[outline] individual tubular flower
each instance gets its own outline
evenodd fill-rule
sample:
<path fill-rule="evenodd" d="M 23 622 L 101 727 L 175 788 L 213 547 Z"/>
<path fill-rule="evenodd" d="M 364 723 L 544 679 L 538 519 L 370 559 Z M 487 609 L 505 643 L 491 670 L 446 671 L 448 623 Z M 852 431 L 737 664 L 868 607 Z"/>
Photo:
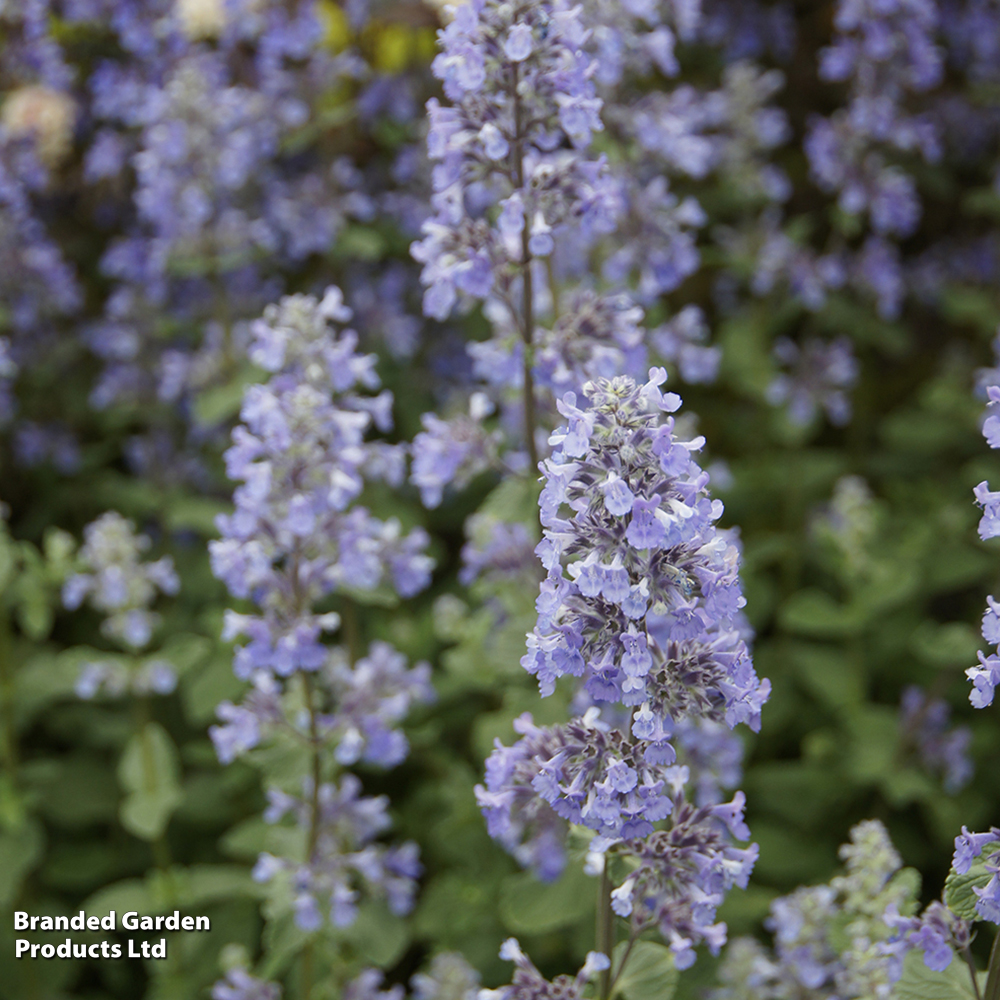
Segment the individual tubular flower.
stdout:
<path fill-rule="evenodd" d="M 695 962 L 694 946 L 704 942 L 715 955 L 726 941 L 726 924 L 714 923 L 716 911 L 733 885 L 745 888 L 759 852 L 755 843 L 743 850 L 732 845 L 729 834 L 743 841 L 750 836 L 742 817 L 743 795 L 739 792 L 731 804 L 697 807 L 685 801 L 682 788 L 689 778 L 686 767 L 680 766 L 666 769 L 674 793 L 673 808 L 669 830 L 659 830 L 642 839 L 627 840 L 619 853 L 631 870 L 624 883 L 612 892 L 612 907 L 618 915 L 630 918 L 634 934 L 654 926 L 670 947 L 677 967 L 684 970 Z"/>
<path fill-rule="evenodd" d="M 398 522 L 376 520 L 362 507 L 350 507 L 361 492 L 370 463 L 383 457 L 365 442 L 365 432 L 373 424 L 384 430 L 391 421 L 391 395 L 365 396 L 360 390 L 377 388 L 373 357 L 356 353 L 357 336 L 352 330 L 331 331 L 329 322 L 346 320 L 350 316 L 337 289 L 330 289 L 322 302 L 306 295 L 286 298 L 254 326 L 250 357 L 274 375 L 268 382 L 248 388 L 241 413 L 244 422 L 233 433 L 233 445 L 225 454 L 229 477 L 242 482 L 235 492 L 236 513 L 218 518 L 222 539 L 210 544 L 213 570 L 237 597 L 251 598 L 261 610 L 258 614 L 227 613 L 225 637 L 247 636 L 250 642 L 238 648 L 233 668 L 244 680 L 260 669 L 286 677 L 300 670 L 317 671 L 327 659 L 320 635 L 340 624 L 336 613 L 313 610 L 319 599 L 346 586 L 368 590 L 387 580 L 405 597 L 415 593 L 428 583 L 431 563 L 422 550 L 428 539 L 420 530 L 404 535 Z"/>
<path fill-rule="evenodd" d="M 596 381 L 585 388 L 591 404 L 582 410 L 569 393 L 558 406 L 568 423 L 552 435 L 553 455 L 542 465 L 546 482 L 540 500 L 544 537 L 537 550 L 548 573 L 536 604 L 540 616 L 521 664 L 538 679 L 542 695 L 551 693 L 560 675 L 582 677 L 593 700 L 638 708 L 632 723 L 633 736 L 650 744 L 650 754 L 672 764 L 667 742 L 674 723 L 686 715 L 723 719 L 732 727 L 742 720 L 755 729 L 770 685 L 757 679 L 740 632 L 739 612 L 744 603 L 738 577 L 738 549 L 730 537 L 715 526 L 723 505 L 706 494 L 708 478 L 691 456 L 704 442 L 677 440 L 671 416 L 681 404 L 675 393 L 662 394 L 663 369 L 650 369 L 650 381 L 641 387 L 629 378 Z"/>
<path fill-rule="evenodd" d="M 909 686 L 903 692 L 900 708 L 900 729 L 903 737 L 917 752 L 922 763 L 927 770 L 942 775 L 945 791 L 955 792 L 964 787 L 972 777 L 973 764 L 968 755 L 973 733 L 967 726 L 949 728 L 951 709 L 942 699 L 930 699 L 922 689 L 916 686 Z"/>
<path fill-rule="evenodd" d="M 305 780 L 303 798 L 274 789 L 268 790 L 269 805 L 263 816 L 268 823 L 277 823 L 289 814 L 303 829 L 315 827 L 315 846 L 309 858 L 303 863 L 265 853 L 261 854 L 252 873 L 257 882 L 283 881 L 291 894 L 296 924 L 305 931 L 317 930 L 327 917 L 334 927 L 349 926 L 355 919 L 361 890 L 385 898 L 391 911 L 399 916 L 411 910 L 417 879 L 421 873 L 417 845 L 411 842 L 391 847 L 375 843 L 375 838 L 390 826 L 387 797 L 362 797 L 360 781 L 351 773 L 344 776 L 339 785 L 322 783 L 314 799 L 310 779 Z M 314 807 L 318 807 L 318 822 L 314 817 Z"/>
<path fill-rule="evenodd" d="M 142 562 L 142 553 L 152 545 L 148 536 L 136 533 L 134 524 L 115 511 L 108 511 L 84 529 L 84 544 L 79 555 L 82 571 L 68 576 L 63 588 L 63 603 L 70 610 L 76 609 L 86 600 L 105 617 L 102 626 L 102 633 L 131 651 L 137 651 L 148 645 L 160 617 L 150 609 L 158 592 L 170 595 L 178 593 L 179 581 L 169 556 L 152 562 Z"/>

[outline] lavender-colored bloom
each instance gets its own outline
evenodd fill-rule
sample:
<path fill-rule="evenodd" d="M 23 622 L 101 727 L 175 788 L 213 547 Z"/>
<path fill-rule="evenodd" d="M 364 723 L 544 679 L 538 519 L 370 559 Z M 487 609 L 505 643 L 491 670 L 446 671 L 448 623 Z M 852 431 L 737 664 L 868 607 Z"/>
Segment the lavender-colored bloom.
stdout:
<path fill-rule="evenodd" d="M 110 510 L 86 527 L 84 533 L 85 541 L 79 556 L 81 569 L 67 578 L 63 588 L 63 604 L 72 611 L 86 600 L 105 616 L 102 626 L 103 633 L 129 650 L 136 651 L 148 645 L 160 617 L 149 609 L 159 592 L 169 595 L 177 594 L 179 581 L 169 556 L 153 562 L 143 562 L 140 555 L 152 544 L 146 535 L 136 534 L 134 524 Z"/>
<path fill-rule="evenodd" d="M 992 704 L 995 689 L 1000 682 L 1000 657 L 995 651 L 985 655 L 981 650 L 978 654 L 980 665 L 968 668 L 965 672 L 973 686 L 969 699 L 975 708 L 983 708 Z M 974 487 L 975 500 L 983 511 L 978 530 L 981 538 L 985 540 L 1000 535 L 1000 492 L 991 492 L 985 480 Z M 983 425 L 983 434 L 992 449 L 1000 448 L 1000 437 L 996 432 L 996 416 L 993 409 L 1000 403 L 1000 386 L 988 386 L 987 391 L 988 401 L 986 418 Z M 982 633 L 986 642 L 994 647 L 1000 644 L 1000 615 L 997 602 L 989 596 L 982 623 Z"/>
<path fill-rule="evenodd" d="M 212 988 L 212 1000 L 280 1000 L 282 991 L 280 985 L 256 978 L 240 967 L 227 971 L 225 978 L 216 982 Z"/>
<path fill-rule="evenodd" d="M 933 42 L 938 19 L 937 5 L 929 0 L 840 0 L 835 18 L 835 43 L 820 54 L 820 76 L 830 81 L 848 81 L 852 92 L 848 106 L 829 119 L 816 117 L 811 121 L 805 146 L 815 180 L 825 190 L 838 193 L 840 209 L 852 215 L 867 211 L 876 234 L 906 236 L 913 232 L 920 218 L 920 206 L 912 178 L 886 162 L 883 150 L 917 152 L 930 162 L 941 156 L 935 128 L 930 119 L 909 114 L 902 106 L 907 94 L 924 92 L 938 84 L 944 69 L 940 51 Z"/>
<path fill-rule="evenodd" d="M 973 765 L 968 753 L 972 738 L 971 730 L 966 727 L 949 728 L 950 708 L 947 703 L 939 699 L 930 699 L 923 690 L 916 686 L 909 686 L 903 691 L 900 713 L 900 727 L 903 738 L 915 747 L 924 766 L 930 771 L 943 775 L 945 791 L 956 792 L 972 778 Z"/>
<path fill-rule="evenodd" d="M 421 552 L 428 540 L 420 530 L 404 536 L 397 521 L 377 521 L 364 508 L 351 506 L 361 490 L 372 459 L 381 467 L 383 454 L 366 446 L 365 433 L 373 423 L 384 429 L 390 419 L 390 395 L 366 396 L 356 390 L 377 388 L 373 357 L 356 354 L 357 335 L 349 330 L 333 333 L 329 321 L 349 316 L 338 290 L 331 289 L 321 302 L 312 297 L 287 297 L 253 326 L 252 359 L 275 375 L 266 383 L 248 388 L 241 413 L 244 423 L 234 431 L 233 444 L 225 455 L 229 476 L 242 482 L 235 494 L 236 512 L 218 519 L 223 538 L 210 546 L 214 571 L 237 597 L 251 597 L 263 608 L 261 615 L 229 616 L 228 638 L 246 635 L 251 641 L 238 649 L 234 669 L 245 679 L 261 668 L 285 677 L 299 670 L 317 671 L 327 658 L 319 636 L 339 623 L 335 613 L 315 614 L 312 606 L 325 595 L 346 586 L 370 589 L 387 579 L 406 597 L 421 589 L 429 580 L 430 560 Z"/>
<path fill-rule="evenodd" d="M 669 732 L 673 720 L 702 715 L 759 726 L 759 708 L 769 689 L 754 674 L 735 620 L 742 604 L 737 573 L 738 551 L 713 525 L 723 508 L 704 493 L 707 478 L 691 456 L 704 442 L 675 439 L 673 417 L 663 418 L 663 411 L 677 410 L 679 398 L 659 389 L 665 374 L 652 370 L 650 382 L 640 387 L 629 379 L 601 380 L 585 388 L 592 405 L 579 412 L 568 395 L 562 405 L 571 422 L 552 436 L 554 455 L 543 464 L 546 481 L 540 500 L 545 537 L 537 550 L 558 598 L 540 616 L 522 663 L 537 678 L 543 695 L 551 692 L 558 676 L 586 672 L 587 686 L 629 706 L 648 706 L 658 731 Z M 613 475 L 626 484 L 634 499 L 630 508 L 618 516 L 607 506 L 601 486 Z M 588 425 L 587 437 L 576 441 L 572 420 Z M 646 605 L 658 609 L 655 631 L 646 617 Z M 559 512 L 567 507 L 574 513 L 568 520 Z"/>
<path fill-rule="evenodd" d="M 434 217 L 423 224 L 424 239 L 412 247 L 413 256 L 423 265 L 424 311 L 441 320 L 451 312 L 461 295 L 483 300 L 495 291 L 507 295 L 533 255 L 548 255 L 561 228 L 584 226 L 606 213 L 599 184 L 601 168 L 584 160 L 578 151 L 588 146 L 592 132 L 603 128 L 592 80 L 592 62 L 582 47 L 587 38 L 578 9 L 545 2 L 514 7 L 491 0 L 457 6 L 453 21 L 439 33 L 440 51 L 432 67 L 453 107 L 442 107 L 435 99 L 429 102 L 428 152 L 437 165 L 434 172 Z M 498 230 L 466 210 L 464 194 L 478 184 L 492 190 L 501 210 Z M 517 176 L 511 179 L 501 158 L 512 143 L 518 152 Z M 561 134 L 575 147 L 574 152 L 559 150 Z M 527 224 L 532 230 L 521 239 L 514 234 Z"/>
<path fill-rule="evenodd" d="M 480 994 L 481 1000 L 540 1000 L 544 997 L 558 997 L 562 1000 L 582 1000 L 585 986 L 597 973 L 610 967 L 610 958 L 599 952 L 588 952 L 585 963 L 575 976 L 560 975 L 550 982 L 546 980 L 526 955 L 515 938 L 509 938 L 502 945 L 499 954 L 502 959 L 513 962 L 515 966 L 512 983 L 495 990 L 483 990 Z"/>
<path fill-rule="evenodd" d="M 312 855 L 301 863 L 263 853 L 254 870 L 255 880 L 269 883 L 278 878 L 286 884 L 294 899 L 297 925 L 306 930 L 314 930 L 328 919 L 334 927 L 344 927 L 354 922 L 361 890 L 384 897 L 393 913 L 405 914 L 412 906 L 416 878 L 422 873 L 415 844 L 409 842 L 391 848 L 375 843 L 373 839 L 390 825 L 387 797 L 360 797 L 360 783 L 354 775 L 346 774 L 338 785 L 322 784 L 317 791 L 318 813 L 313 817 L 310 780 L 306 779 L 302 798 L 273 789 L 269 793 L 270 804 L 264 819 L 276 824 L 289 814 L 301 827 L 316 826 L 316 843 Z"/>
<path fill-rule="evenodd" d="M 773 405 L 787 404 L 789 418 L 796 424 L 809 424 L 821 407 L 832 424 L 840 427 L 849 421 L 851 412 L 850 402 L 845 390 L 852 388 L 858 376 L 858 367 L 850 340 L 844 336 L 826 343 L 816 339 L 809 339 L 801 348 L 788 338 L 779 338 L 774 347 L 775 357 L 784 365 L 792 369 L 789 374 L 778 374 L 767 388 L 767 399 Z"/>
<path fill-rule="evenodd" d="M 908 916 L 916 910 L 913 883 L 899 874 L 902 862 L 881 822 L 866 821 L 852 828 L 850 841 L 839 850 L 847 869 L 825 885 L 798 888 L 793 894 L 774 900 L 766 925 L 774 936 L 774 951 L 746 938 L 730 944 L 719 974 L 723 986 L 710 994 L 711 1000 L 782 1000 L 791 996 L 889 997 L 903 973 L 903 955 L 914 946 L 928 947 L 935 968 L 946 966 L 942 945 L 943 916 L 948 915 L 948 942 L 968 945 L 968 924 L 958 921 L 938 904 L 928 907 L 924 919 Z"/>

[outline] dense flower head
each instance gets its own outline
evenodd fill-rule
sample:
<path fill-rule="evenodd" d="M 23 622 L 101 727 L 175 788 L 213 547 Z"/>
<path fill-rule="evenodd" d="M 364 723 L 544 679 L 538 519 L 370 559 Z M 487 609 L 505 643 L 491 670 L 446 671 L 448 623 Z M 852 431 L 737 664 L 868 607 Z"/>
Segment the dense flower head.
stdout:
<path fill-rule="evenodd" d="M 608 231 L 618 198 L 602 159 L 588 160 L 579 154 L 602 124 L 592 79 L 596 66 L 584 48 L 589 35 L 581 19 L 581 9 L 564 2 L 475 0 L 456 7 L 453 19 L 439 34 L 440 52 L 432 66 L 453 106 L 443 107 L 433 98 L 429 103 L 428 154 L 437 163 L 433 176 L 435 215 L 423 225 L 424 239 L 412 247 L 413 256 L 423 265 L 424 312 L 439 319 L 447 317 L 461 294 L 481 300 L 492 294 L 508 296 L 530 258 L 552 254 L 555 232 L 570 225 L 585 236 Z M 482 212 L 496 205 L 494 226 Z"/>
<path fill-rule="evenodd" d="M 514 728 L 523 738 L 508 748 L 498 740 L 486 766 L 486 787 L 476 786 L 477 800 L 486 817 L 488 832 L 544 880 L 556 879 L 566 863 L 563 844 L 568 823 L 583 824 L 605 838 L 642 838 L 653 832 L 653 823 L 666 818 L 673 809 L 666 772 L 673 759 L 647 760 L 644 745 L 626 732 L 600 724 L 593 709 L 581 719 L 552 727 L 538 728 L 527 713 L 515 721 Z"/>
<path fill-rule="evenodd" d="M 818 998 L 828 997 L 888 999 L 902 972 L 902 956 L 911 945 L 901 939 L 892 919 L 915 911 L 917 883 L 908 875 L 882 824 L 872 819 L 852 828 L 850 842 L 840 849 L 847 870 L 824 885 L 804 887 L 774 901 L 766 925 L 774 936 L 774 953 L 754 941 L 740 938 L 728 948 L 721 970 L 722 987 L 711 994 L 713 1000 L 784 1000 L 789 997 Z"/>
<path fill-rule="evenodd" d="M 76 609 L 86 600 L 105 617 L 101 627 L 103 633 L 129 650 L 138 650 L 148 645 L 160 617 L 150 609 L 158 593 L 177 594 L 179 581 L 170 556 L 151 562 L 143 562 L 142 555 L 152 544 L 148 536 L 136 533 L 134 524 L 115 511 L 108 511 L 84 529 L 84 544 L 79 553 L 81 571 L 69 575 L 63 587 L 63 604 L 70 609 Z"/>
<path fill-rule="evenodd" d="M 391 422 L 391 394 L 366 395 L 359 391 L 378 387 L 371 357 L 356 354 L 357 336 L 352 330 L 333 331 L 328 324 L 350 317 L 338 289 L 330 289 L 322 301 L 304 296 L 286 298 L 254 326 L 250 357 L 274 375 L 268 382 L 247 388 L 238 427 L 225 457 L 229 477 L 242 483 L 235 492 L 236 513 L 218 518 L 222 540 L 211 543 L 212 568 L 236 597 L 250 597 L 262 609 L 259 615 L 228 614 L 226 637 L 247 636 L 251 641 L 238 650 L 234 668 L 244 678 L 263 668 L 285 677 L 299 670 L 318 670 L 327 655 L 319 636 L 339 623 L 335 613 L 315 613 L 314 604 L 330 592 L 347 587 L 370 589 L 387 580 L 405 597 L 419 591 L 429 580 L 430 560 L 423 552 L 428 537 L 419 529 L 405 535 L 397 520 L 379 521 L 361 507 L 351 506 L 363 489 L 365 475 L 389 473 L 398 483 L 397 463 L 387 461 L 386 449 L 364 441 L 370 426 L 387 429 Z"/>
<path fill-rule="evenodd" d="M 391 848 L 374 842 L 376 837 L 390 826 L 387 797 L 361 797 L 360 781 L 349 773 L 338 784 L 320 784 L 317 797 L 318 815 L 314 820 L 311 779 L 306 779 L 302 798 L 271 788 L 268 793 L 269 805 L 264 817 L 268 823 L 277 823 L 289 815 L 304 829 L 315 823 L 316 839 L 312 855 L 301 862 L 263 852 L 252 873 L 255 880 L 266 884 L 278 879 L 286 883 L 292 896 L 295 921 L 302 930 L 317 930 L 327 919 L 335 927 L 349 926 L 355 919 L 362 893 L 384 897 L 392 913 L 406 914 L 412 906 L 417 880 L 422 871 L 416 843 L 408 842 Z"/>
<path fill-rule="evenodd" d="M 635 931 L 654 926 L 671 948 L 676 966 L 682 970 L 695 962 L 694 946 L 704 942 L 715 955 L 726 941 L 726 924 L 715 922 L 716 911 L 733 885 L 745 889 L 759 852 L 755 843 L 744 849 L 733 846 L 731 836 L 744 841 L 750 836 L 742 817 L 744 797 L 740 792 L 730 804 L 698 807 L 685 801 L 682 789 L 687 778 L 686 767 L 667 769 L 679 773 L 671 774 L 674 806 L 669 829 L 657 831 L 643 839 L 626 840 L 621 853 L 631 870 L 625 881 L 612 892 L 612 907 L 619 916 L 630 917 Z"/>
<path fill-rule="evenodd" d="M 707 494 L 708 477 L 692 458 L 705 442 L 677 440 L 672 414 L 681 404 L 676 394 L 659 391 L 666 373 L 651 368 L 649 383 L 638 385 L 631 379 L 600 380 L 585 387 L 589 403 L 582 409 L 570 393 L 558 405 L 567 423 L 552 435 L 553 455 L 541 465 L 546 482 L 540 500 L 544 537 L 537 551 L 548 573 L 536 604 L 540 616 L 521 664 L 538 679 L 542 695 L 551 693 L 560 675 L 582 677 L 593 699 L 637 708 L 632 733 L 664 753 L 674 723 L 686 715 L 724 719 L 730 727 L 742 721 L 756 728 L 769 685 L 756 679 L 740 630 L 739 612 L 744 603 L 738 577 L 739 551 L 732 538 L 715 527 L 723 506 Z"/>

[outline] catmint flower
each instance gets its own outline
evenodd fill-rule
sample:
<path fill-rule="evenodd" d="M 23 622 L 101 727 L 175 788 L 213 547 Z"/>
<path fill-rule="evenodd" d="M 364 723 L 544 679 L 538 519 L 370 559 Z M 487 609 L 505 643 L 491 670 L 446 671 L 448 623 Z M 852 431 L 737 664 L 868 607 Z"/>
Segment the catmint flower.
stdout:
<path fill-rule="evenodd" d="M 660 392 L 663 371 L 651 370 L 651 380 L 641 387 L 630 379 L 600 380 L 585 387 L 591 406 L 581 411 L 570 394 L 559 404 L 569 423 L 552 435 L 553 456 L 542 465 L 546 480 L 540 501 L 545 536 L 538 548 L 554 598 L 540 615 L 522 663 L 538 680 L 542 695 L 551 693 L 558 678 L 568 673 L 582 677 L 597 701 L 619 702 L 641 710 L 643 732 L 667 732 L 683 716 L 706 716 L 759 726 L 759 708 L 769 688 L 754 675 L 736 616 L 743 604 L 737 574 L 738 550 L 714 525 L 723 507 L 705 493 L 707 478 L 692 457 L 704 442 L 677 440 L 670 413 L 681 404 L 676 394 Z M 609 507 L 602 486 L 612 477 L 626 486 L 633 500 Z"/>
<path fill-rule="evenodd" d="M 274 789 L 269 790 L 269 807 L 264 820 L 276 824 L 289 815 L 303 828 L 316 823 L 316 848 L 303 863 L 262 853 L 253 872 L 255 881 L 269 883 L 279 878 L 293 896 L 296 924 L 304 930 L 315 930 L 327 920 L 335 927 L 345 927 L 354 921 L 361 889 L 384 897 L 392 913 L 405 914 L 412 906 L 417 877 L 422 873 L 415 843 L 389 847 L 373 843 L 375 837 L 390 825 L 387 797 L 360 797 L 360 781 L 349 773 L 337 784 L 322 784 L 318 791 L 318 817 L 313 818 L 310 779 L 305 780 L 302 798 Z"/>
<path fill-rule="evenodd" d="M 779 338 L 774 347 L 774 355 L 782 364 L 791 368 L 791 373 L 777 375 L 767 389 L 767 399 L 773 405 L 787 404 L 789 417 L 795 424 L 809 424 L 815 417 L 818 409 L 822 408 L 830 422 L 836 426 L 844 426 L 850 420 L 851 406 L 846 391 L 855 385 L 858 375 L 858 367 L 849 338 L 842 337 L 827 343 L 811 338 L 801 348 L 788 338 Z"/>
<path fill-rule="evenodd" d="M 945 791 L 956 792 L 972 778 L 973 765 L 968 753 L 972 738 L 971 730 L 966 727 L 949 728 L 950 708 L 942 699 L 930 699 L 918 686 L 909 686 L 903 692 L 900 710 L 900 729 L 904 739 L 909 741 L 916 749 L 923 764 L 929 771 L 943 774 Z"/>
<path fill-rule="evenodd" d="M 514 963 L 515 967 L 512 983 L 495 990 L 482 990 L 479 995 L 481 1000 L 540 1000 L 545 997 L 558 997 L 562 1000 L 582 1000 L 585 986 L 597 973 L 610 968 L 610 959 L 601 952 L 588 952 L 585 962 L 575 977 L 560 975 L 550 982 L 545 979 L 520 947 L 515 938 L 509 938 L 502 945 L 499 954 L 501 958 Z"/>
<path fill-rule="evenodd" d="M 180 582 L 169 556 L 152 562 L 142 562 L 141 554 L 152 545 L 148 536 L 136 533 L 134 524 L 115 512 L 110 510 L 84 529 L 84 543 L 79 555 L 82 571 L 71 574 L 63 585 L 63 603 L 70 610 L 76 609 L 86 600 L 103 615 L 102 632 L 131 651 L 138 651 L 149 644 L 160 617 L 149 609 L 159 592 L 168 595 L 177 594 Z"/>
<path fill-rule="evenodd" d="M 935 969 L 947 965 L 942 945 L 945 908 L 932 904 L 925 913 L 925 919 L 908 916 L 915 911 L 914 884 L 900 872 L 901 860 L 881 823 L 867 820 L 851 829 L 850 840 L 840 851 L 846 870 L 824 885 L 804 887 L 774 901 L 765 925 L 774 935 L 773 952 L 748 939 L 738 939 L 728 947 L 720 972 L 722 987 L 709 994 L 712 1000 L 773 1000 L 793 996 L 889 997 L 902 974 L 904 952 L 918 946 L 927 948 Z M 967 926 L 948 913 L 951 941 L 968 941 Z"/>

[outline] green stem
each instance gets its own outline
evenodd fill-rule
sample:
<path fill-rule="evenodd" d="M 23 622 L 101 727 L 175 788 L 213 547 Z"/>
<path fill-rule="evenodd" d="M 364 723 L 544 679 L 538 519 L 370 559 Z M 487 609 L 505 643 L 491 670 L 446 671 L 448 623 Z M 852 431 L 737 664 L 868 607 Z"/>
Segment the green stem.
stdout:
<path fill-rule="evenodd" d="M 962 956 L 965 961 L 970 973 L 973 989 L 977 1000 L 982 1000 L 982 996 L 979 987 L 975 963 L 969 948 L 965 946 L 961 951 Z"/>
<path fill-rule="evenodd" d="M 987 980 L 983 1000 L 1000 1000 L 1000 932 L 999 930 L 993 944 L 989 962 Z"/>
<path fill-rule="evenodd" d="M 309 717 L 309 732 L 311 747 L 311 782 L 310 823 L 307 836 L 306 861 L 310 863 L 316 858 L 320 825 L 321 746 L 318 728 L 318 721 L 311 673 L 303 672 L 304 691 Z M 303 949 L 301 960 L 301 986 L 300 993 L 302 1000 L 310 1000 L 314 975 L 314 962 L 313 945 L 311 941 Z"/>
<path fill-rule="evenodd" d="M 611 905 L 611 885 L 607 870 L 609 859 L 605 854 L 598 890 L 595 943 L 597 949 L 611 959 L 614 945 L 614 920 Z M 599 993 L 600 1000 L 609 1000 L 612 983 L 610 967 L 600 972 Z"/>
<path fill-rule="evenodd" d="M 638 937 L 638 931 L 633 929 L 630 934 L 625 950 L 618 968 L 614 971 L 614 975 L 611 979 L 608 991 L 608 998 L 617 984 L 626 966 Z"/>

